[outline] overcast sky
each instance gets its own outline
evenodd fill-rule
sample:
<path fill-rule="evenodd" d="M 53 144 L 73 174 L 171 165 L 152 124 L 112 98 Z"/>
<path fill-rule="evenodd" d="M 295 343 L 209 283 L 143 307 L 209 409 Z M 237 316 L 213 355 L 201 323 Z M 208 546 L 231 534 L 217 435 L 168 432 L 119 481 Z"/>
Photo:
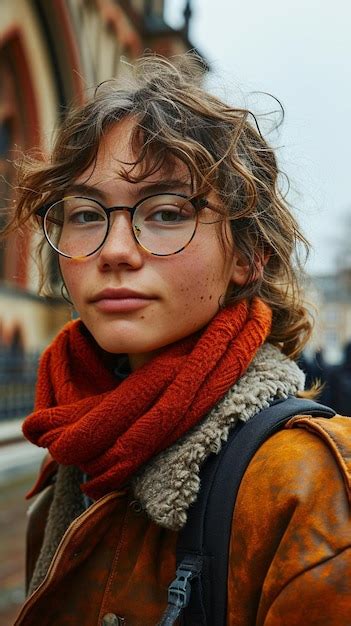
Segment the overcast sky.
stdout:
<path fill-rule="evenodd" d="M 244 3 L 234 0 L 193 0 L 193 15 L 191 23 L 190 39 L 208 59 L 212 67 L 211 88 L 228 100 L 251 106 L 259 111 L 273 109 L 268 98 L 249 95 L 258 91 L 270 92 L 281 101 L 285 110 L 285 120 L 279 136 L 273 134 L 269 141 L 279 148 L 278 155 L 281 167 L 289 176 L 292 186 L 289 199 L 296 208 L 296 214 L 314 248 L 308 267 L 311 272 L 320 274 L 334 271 L 338 239 L 346 231 L 343 227 L 344 216 L 351 213 L 351 158 L 349 154 L 351 143 L 351 1 L 344 0 L 248 0 Z M 166 18 L 174 25 L 178 25 L 185 0 L 166 0 Z"/>

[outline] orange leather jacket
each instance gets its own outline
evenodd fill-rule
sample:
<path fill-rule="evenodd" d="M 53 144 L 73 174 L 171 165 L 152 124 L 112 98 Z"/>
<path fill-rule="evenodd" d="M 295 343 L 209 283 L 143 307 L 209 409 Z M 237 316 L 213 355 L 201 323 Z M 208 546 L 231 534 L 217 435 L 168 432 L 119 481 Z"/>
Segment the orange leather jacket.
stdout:
<path fill-rule="evenodd" d="M 241 484 L 233 515 L 228 582 L 228 626 L 351 626 L 351 420 L 338 416 L 330 420 L 302 416 L 291 419 L 284 429 L 264 443 L 251 461 Z M 175 576 L 175 554 L 177 533 L 158 526 L 149 519 L 128 492 L 113 492 L 97 501 L 73 522 L 63 537 L 44 581 L 27 600 L 15 622 L 15 626 L 119 626 L 156 626 L 167 604 L 167 587 Z M 42 491 L 30 515 L 27 564 L 29 578 L 41 546 L 46 517 L 53 487 L 49 486 Z"/>

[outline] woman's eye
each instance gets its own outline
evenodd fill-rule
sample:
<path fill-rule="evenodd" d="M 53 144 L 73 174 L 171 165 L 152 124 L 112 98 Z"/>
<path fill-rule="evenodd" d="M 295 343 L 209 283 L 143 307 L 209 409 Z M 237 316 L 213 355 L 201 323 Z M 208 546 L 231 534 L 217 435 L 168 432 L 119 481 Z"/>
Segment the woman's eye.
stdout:
<path fill-rule="evenodd" d="M 104 215 L 96 211 L 90 210 L 79 210 L 81 211 L 76 211 L 70 214 L 69 219 L 71 223 L 83 224 L 101 222 L 105 221 Z"/>
<path fill-rule="evenodd" d="M 159 209 L 151 214 L 148 219 L 148 221 L 154 221 L 162 223 L 177 223 L 188 220 L 191 216 L 187 212 L 175 207 L 176 208 L 169 208 Z"/>

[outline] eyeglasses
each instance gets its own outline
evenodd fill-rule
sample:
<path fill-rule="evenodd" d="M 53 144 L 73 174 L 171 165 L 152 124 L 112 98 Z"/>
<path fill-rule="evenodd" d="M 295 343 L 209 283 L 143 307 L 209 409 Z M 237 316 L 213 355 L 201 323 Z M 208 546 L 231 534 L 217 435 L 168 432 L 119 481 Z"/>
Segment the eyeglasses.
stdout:
<path fill-rule="evenodd" d="M 191 198 L 181 194 L 171 193 L 160 193 L 145 198 L 137 202 L 134 207 L 118 206 L 107 208 L 97 200 L 85 197 L 68 196 L 52 204 L 41 207 L 36 213 L 41 217 L 45 237 L 52 248 L 61 255 L 70 258 L 79 258 L 91 256 L 100 249 L 106 241 L 110 228 L 110 214 L 116 211 L 128 211 L 132 219 L 132 231 L 137 242 L 143 249 L 156 256 L 168 256 L 181 252 L 193 239 L 198 223 L 214 223 L 224 219 L 209 208 L 207 199 Z"/>

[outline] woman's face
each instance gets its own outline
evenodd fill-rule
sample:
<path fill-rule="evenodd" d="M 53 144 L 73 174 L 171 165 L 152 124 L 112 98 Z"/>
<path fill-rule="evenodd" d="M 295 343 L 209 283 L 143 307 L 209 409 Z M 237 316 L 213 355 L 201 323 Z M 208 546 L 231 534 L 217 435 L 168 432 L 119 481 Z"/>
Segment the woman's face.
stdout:
<path fill-rule="evenodd" d="M 161 348 L 191 334 L 205 326 L 218 311 L 220 298 L 224 297 L 230 283 L 243 284 L 248 270 L 241 263 L 231 243 L 227 243 L 228 251 L 225 255 L 218 231 L 218 224 L 199 223 L 194 237 L 189 245 L 178 254 L 163 257 L 153 256 L 138 245 L 133 236 L 129 212 L 119 211 L 111 214 L 111 227 L 107 240 L 101 249 L 93 255 L 82 260 L 60 257 L 60 267 L 71 299 L 82 320 L 102 349 L 112 353 L 128 353 L 133 369 L 148 360 Z M 123 163 L 135 161 L 130 146 L 130 137 L 134 122 L 127 118 L 109 130 L 101 142 L 98 152 L 96 166 L 88 168 L 73 184 L 85 186 L 84 196 L 97 198 L 107 206 L 121 205 L 132 206 L 140 199 L 158 191 L 164 191 L 165 177 L 161 171 L 138 183 L 130 183 L 122 178 Z M 167 184 L 171 192 L 190 193 L 190 177 L 186 166 L 179 161 L 171 175 L 167 174 Z M 227 228 L 231 242 L 230 229 L 228 223 L 222 227 Z M 122 289 L 134 292 L 130 294 L 117 291 Z"/>

